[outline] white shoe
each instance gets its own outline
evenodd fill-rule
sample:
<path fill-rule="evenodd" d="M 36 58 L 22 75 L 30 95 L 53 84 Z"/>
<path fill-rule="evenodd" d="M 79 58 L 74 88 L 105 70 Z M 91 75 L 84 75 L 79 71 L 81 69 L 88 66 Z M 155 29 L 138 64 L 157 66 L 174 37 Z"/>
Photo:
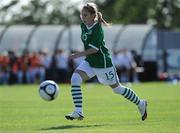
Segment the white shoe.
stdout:
<path fill-rule="evenodd" d="M 141 102 L 139 106 L 138 107 L 139 111 L 141 115 L 142 121 L 144 121 L 147 117 L 147 101 L 145 100 L 141 100 Z"/>
<path fill-rule="evenodd" d="M 81 112 L 77 112 L 75 111 L 71 113 L 66 115 L 65 118 L 68 120 L 72 120 L 76 119 L 79 120 L 83 120 L 84 117 L 82 113 Z"/>

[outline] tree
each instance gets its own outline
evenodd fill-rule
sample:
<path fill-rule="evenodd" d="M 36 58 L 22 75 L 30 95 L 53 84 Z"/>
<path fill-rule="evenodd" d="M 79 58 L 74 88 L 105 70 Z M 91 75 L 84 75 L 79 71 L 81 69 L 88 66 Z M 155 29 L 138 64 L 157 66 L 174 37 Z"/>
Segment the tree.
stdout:
<path fill-rule="evenodd" d="M 49 17 L 48 17 L 50 21 L 49 20 L 49 24 L 64 24 L 69 25 L 74 23 L 78 23 L 77 22 L 79 18 L 79 14 L 77 17 L 77 3 L 71 3 L 70 1 L 62 0 L 51 0 L 49 3 L 50 6 L 54 8 L 53 9 L 49 14 Z"/>
<path fill-rule="evenodd" d="M 104 17 L 108 22 L 126 24 L 145 24 L 150 23 L 160 28 L 180 28 L 180 0 L 90 0 L 97 4 L 101 12 L 103 13 Z M 79 12 L 78 5 L 81 3 L 75 3 L 69 0 L 31 0 L 28 5 L 24 5 L 21 7 L 19 12 L 12 12 L 11 16 L 7 13 L 20 1 L 18 0 L 12 0 L 8 5 L 1 6 L 0 13 L 0 24 L 37 24 L 35 25 L 43 24 L 67 24 L 65 25 L 75 24 L 79 23 L 80 19 L 79 18 Z M 84 2 L 88 2 L 88 0 L 84 0 Z M 6 19 L 8 16 L 10 19 Z"/>
<path fill-rule="evenodd" d="M 8 14 L 9 10 L 19 2 L 19 0 L 11 0 L 13 1 L 9 1 L 11 2 L 5 5 L 1 5 L 0 8 L 0 22 L 1 24 L 5 24 L 7 20 L 8 16 Z"/>
<path fill-rule="evenodd" d="M 11 23 L 24 24 L 42 24 L 46 22 L 47 18 L 46 11 L 48 2 L 44 2 L 40 0 L 31 0 L 28 5 L 22 6 L 20 10 L 22 10 L 17 14 L 13 14 Z"/>
<path fill-rule="evenodd" d="M 158 4 L 157 5 L 155 10 L 154 19 L 155 19 L 157 23 L 157 27 L 165 29 L 179 28 L 180 26 L 180 8 L 179 4 L 180 6 L 180 1 L 178 0 L 161 0 L 161 1 L 159 0 Z"/>
<path fill-rule="evenodd" d="M 31 0 L 28 5 L 24 5 L 20 7 L 19 12 L 15 12 L 11 14 L 11 19 L 8 21 L 1 21 L 2 24 L 33 24 L 37 25 L 44 24 L 66 24 L 68 25 L 77 22 L 77 16 L 74 16 L 74 12 L 77 12 L 75 5 L 77 4 L 71 4 L 70 1 L 62 0 L 53 0 L 49 1 L 41 0 Z M 2 10 L 3 8 L 5 13 L 7 9 L 7 5 L 2 8 Z M 12 8 L 12 4 L 10 4 L 9 3 L 8 8 Z"/>
<path fill-rule="evenodd" d="M 105 3 L 97 3 L 104 13 L 106 16 L 107 14 L 106 18 L 114 23 L 131 24 L 129 23 L 143 24 L 147 23 L 147 21 L 150 15 L 150 12 L 149 12 L 152 7 L 155 6 L 157 0 L 150 0 L 152 1 L 146 0 L 140 0 L 142 1 L 134 0 L 107 0 L 103 2 Z"/>

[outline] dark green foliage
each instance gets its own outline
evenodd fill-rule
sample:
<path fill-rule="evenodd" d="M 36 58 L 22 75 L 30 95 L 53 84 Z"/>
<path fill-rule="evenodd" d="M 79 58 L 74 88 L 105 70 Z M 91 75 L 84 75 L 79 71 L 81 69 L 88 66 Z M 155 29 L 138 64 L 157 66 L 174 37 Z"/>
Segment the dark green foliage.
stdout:
<path fill-rule="evenodd" d="M 129 24 L 145 24 L 150 23 L 160 28 L 167 29 L 167 28 L 174 29 L 178 29 L 180 26 L 180 13 L 179 0 L 94 0 L 97 5 L 98 5 L 99 9 L 103 14 L 104 19 L 111 23 Z M 11 13 L 12 16 L 10 20 L 6 19 L 8 15 L 8 11 L 16 5 L 18 4 L 19 0 L 12 0 L 9 4 L 0 6 L 0 24 L 34 24 L 38 25 L 43 24 L 64 24 L 68 25 L 73 24 L 77 24 L 80 22 L 78 5 L 82 2 L 80 1 L 76 3 L 72 3 L 66 0 L 53 0 L 49 1 L 39 0 L 31 0 L 28 5 L 24 5 L 19 8 L 20 12 L 15 12 Z"/>

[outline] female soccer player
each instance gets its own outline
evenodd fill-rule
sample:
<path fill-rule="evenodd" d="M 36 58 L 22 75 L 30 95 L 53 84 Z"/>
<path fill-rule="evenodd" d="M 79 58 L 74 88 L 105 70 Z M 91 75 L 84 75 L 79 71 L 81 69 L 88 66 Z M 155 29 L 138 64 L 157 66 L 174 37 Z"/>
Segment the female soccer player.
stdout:
<path fill-rule="evenodd" d="M 81 15 L 80 16 L 82 21 L 81 26 L 81 38 L 84 45 L 85 50 L 81 52 L 75 53 L 71 55 L 70 54 L 70 59 L 74 59 L 79 57 L 86 56 L 85 60 L 78 66 L 72 75 L 71 80 L 71 90 L 73 102 L 74 102 L 75 110 L 71 113 L 65 116 L 66 119 L 71 120 L 76 119 L 81 120 L 85 117 L 83 116 L 82 103 L 82 97 L 81 86 L 82 82 L 92 78 L 92 77 L 97 76 L 98 79 L 100 83 L 105 84 L 110 86 L 114 92 L 123 96 L 130 101 L 137 105 L 140 113 L 141 115 L 141 119 L 144 120 L 147 118 L 147 101 L 141 99 L 129 88 L 122 86 L 119 82 L 116 71 L 112 62 L 112 60 L 108 50 L 105 45 L 104 38 L 104 33 L 102 28 L 102 24 L 107 25 L 109 24 L 103 19 L 103 18 L 101 13 L 97 11 L 97 6 L 93 3 L 89 3 L 85 5 L 84 5 L 81 11 Z"/>

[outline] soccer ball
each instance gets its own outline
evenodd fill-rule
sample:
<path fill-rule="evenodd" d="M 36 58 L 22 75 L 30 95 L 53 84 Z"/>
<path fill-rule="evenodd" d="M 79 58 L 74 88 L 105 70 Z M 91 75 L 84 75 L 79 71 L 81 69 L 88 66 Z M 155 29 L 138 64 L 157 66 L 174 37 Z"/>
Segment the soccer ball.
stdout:
<path fill-rule="evenodd" d="M 46 80 L 42 82 L 39 87 L 39 94 L 41 98 L 47 101 L 51 101 L 55 99 L 55 97 L 56 99 L 59 93 L 59 87 L 58 86 L 54 81 L 50 80 Z"/>

